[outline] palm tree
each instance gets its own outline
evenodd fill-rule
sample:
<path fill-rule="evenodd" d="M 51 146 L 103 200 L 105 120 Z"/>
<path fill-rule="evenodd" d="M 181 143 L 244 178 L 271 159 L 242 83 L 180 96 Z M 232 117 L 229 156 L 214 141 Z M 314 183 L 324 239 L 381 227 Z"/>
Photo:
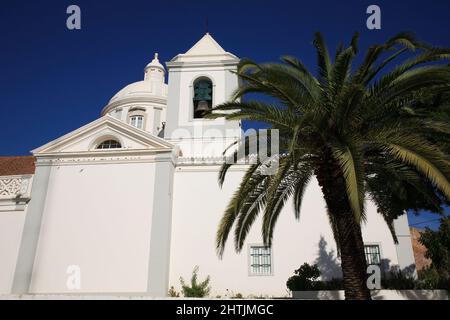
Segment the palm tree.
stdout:
<path fill-rule="evenodd" d="M 241 61 L 237 73 L 242 81 L 232 100 L 216 107 L 208 116 L 212 118 L 223 117 L 229 120 L 244 120 L 261 121 L 279 132 L 279 167 L 274 175 L 264 175 L 262 171 L 267 162 L 261 161 L 251 164 L 225 210 L 218 229 L 216 243 L 219 256 L 223 254 L 226 242 L 233 227 L 236 252 L 241 250 L 248 232 L 259 213 L 263 214 L 262 232 L 264 243 L 270 247 L 277 218 L 288 199 L 293 198 L 296 218 L 298 218 L 305 188 L 312 176 L 316 177 L 323 193 L 330 223 L 340 255 L 346 299 L 371 299 L 366 283 L 366 262 L 360 224 L 365 221 L 364 200 L 370 196 L 378 207 L 378 212 L 383 216 L 396 240 L 392 222 L 410 206 L 419 208 L 425 206 L 439 210 L 441 202 L 450 199 L 448 142 L 450 135 L 450 125 L 438 113 L 446 114 L 446 120 L 450 111 L 450 66 L 442 62 L 450 57 L 450 50 L 432 47 L 419 43 L 410 33 L 401 33 L 382 44 L 370 47 L 360 65 L 352 69 L 352 62 L 357 54 L 358 33 L 354 35 L 348 47 L 338 46 L 333 61 L 321 34 L 317 32 L 313 43 L 317 51 L 318 72 L 316 77 L 298 59 L 288 56 L 282 57 L 282 63 L 259 64 L 249 60 Z M 248 155 L 248 136 L 237 143 L 244 151 L 244 160 Z M 221 185 L 231 164 L 224 164 L 218 177 Z M 244 99 L 255 93 L 271 98 L 262 100 Z M 392 63 L 405 55 L 403 61 L 384 72 Z M 238 160 L 240 152 L 234 151 L 234 160 Z"/>

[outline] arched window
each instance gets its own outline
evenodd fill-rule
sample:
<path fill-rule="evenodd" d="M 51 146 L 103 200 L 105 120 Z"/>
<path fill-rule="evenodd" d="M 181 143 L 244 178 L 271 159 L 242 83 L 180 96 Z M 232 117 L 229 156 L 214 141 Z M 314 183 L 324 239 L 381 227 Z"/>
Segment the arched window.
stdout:
<path fill-rule="evenodd" d="M 120 148 L 122 147 L 120 143 L 116 140 L 109 139 L 111 140 L 106 140 L 102 142 L 98 145 L 96 149 L 115 149 Z"/>
<path fill-rule="evenodd" d="M 194 113 L 193 118 L 203 118 L 206 112 L 212 109 L 213 92 L 213 88 L 212 81 L 205 77 L 201 77 L 194 82 L 194 95 L 193 99 Z"/>

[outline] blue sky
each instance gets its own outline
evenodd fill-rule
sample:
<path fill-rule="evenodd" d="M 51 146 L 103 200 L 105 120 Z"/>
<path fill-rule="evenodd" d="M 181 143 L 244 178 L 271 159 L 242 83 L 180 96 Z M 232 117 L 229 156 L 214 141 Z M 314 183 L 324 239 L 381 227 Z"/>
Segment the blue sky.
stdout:
<path fill-rule="evenodd" d="M 2 132 L 0 143 L 0 155 L 26 155 L 33 149 L 97 118 L 102 108 L 113 95 L 125 85 L 143 79 L 143 68 L 152 58 L 155 51 L 159 52 L 161 61 L 166 61 L 190 48 L 206 31 L 205 22 L 208 18 L 208 30 L 225 49 L 241 57 L 248 57 L 260 62 L 273 61 L 286 54 L 298 56 L 311 68 L 315 68 L 315 57 L 311 42 L 314 31 L 322 31 L 332 49 L 341 41 L 348 42 L 354 30 L 361 33 L 361 48 L 365 48 L 370 44 L 383 41 L 401 30 L 413 31 L 424 41 L 441 46 L 450 46 L 450 2 L 446 0 L 420 1 L 299 1 L 211 1 L 198 0 L 192 1 L 140 1 L 136 0 L 120 1 L 107 0 L 87 1 L 17 1 L 2 2 L 0 6 L 0 95 L 0 117 Z M 72 4 L 79 5 L 82 13 L 82 30 L 70 32 L 66 27 L 66 8 Z M 381 7 L 382 29 L 370 31 L 366 27 L 366 7 L 374 3 Z M 422 216 L 411 221 L 418 222 L 436 217 Z"/>

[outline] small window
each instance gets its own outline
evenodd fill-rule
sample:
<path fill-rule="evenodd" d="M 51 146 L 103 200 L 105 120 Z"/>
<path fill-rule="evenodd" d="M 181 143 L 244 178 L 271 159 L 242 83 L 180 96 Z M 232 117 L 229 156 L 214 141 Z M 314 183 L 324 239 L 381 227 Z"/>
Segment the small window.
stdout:
<path fill-rule="evenodd" d="M 207 112 L 211 110 L 212 108 L 213 90 L 213 86 L 211 80 L 207 78 L 198 78 L 194 83 L 194 94 L 193 101 L 194 113 L 193 118 L 203 118 Z"/>
<path fill-rule="evenodd" d="M 272 271 L 271 256 L 271 248 L 266 246 L 250 246 L 250 275 L 271 275 Z"/>
<path fill-rule="evenodd" d="M 141 129 L 143 129 L 144 119 L 145 118 L 141 115 L 130 116 L 130 124 L 135 127 Z"/>
<path fill-rule="evenodd" d="M 96 149 L 114 149 L 121 148 L 121 143 L 116 140 L 106 140 L 99 144 Z"/>
<path fill-rule="evenodd" d="M 379 245 L 365 245 L 364 248 L 366 259 L 367 264 L 370 265 L 381 265 L 381 258 L 380 249 Z"/>

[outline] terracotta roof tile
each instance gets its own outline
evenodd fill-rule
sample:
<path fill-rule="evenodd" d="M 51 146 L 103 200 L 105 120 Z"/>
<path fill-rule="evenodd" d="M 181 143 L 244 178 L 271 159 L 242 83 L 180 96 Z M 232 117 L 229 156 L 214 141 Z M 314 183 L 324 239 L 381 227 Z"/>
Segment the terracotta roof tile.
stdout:
<path fill-rule="evenodd" d="M 35 170 L 35 156 L 14 156 L 12 157 L 0 157 L 0 176 L 16 175 L 27 174 L 34 174 Z"/>

